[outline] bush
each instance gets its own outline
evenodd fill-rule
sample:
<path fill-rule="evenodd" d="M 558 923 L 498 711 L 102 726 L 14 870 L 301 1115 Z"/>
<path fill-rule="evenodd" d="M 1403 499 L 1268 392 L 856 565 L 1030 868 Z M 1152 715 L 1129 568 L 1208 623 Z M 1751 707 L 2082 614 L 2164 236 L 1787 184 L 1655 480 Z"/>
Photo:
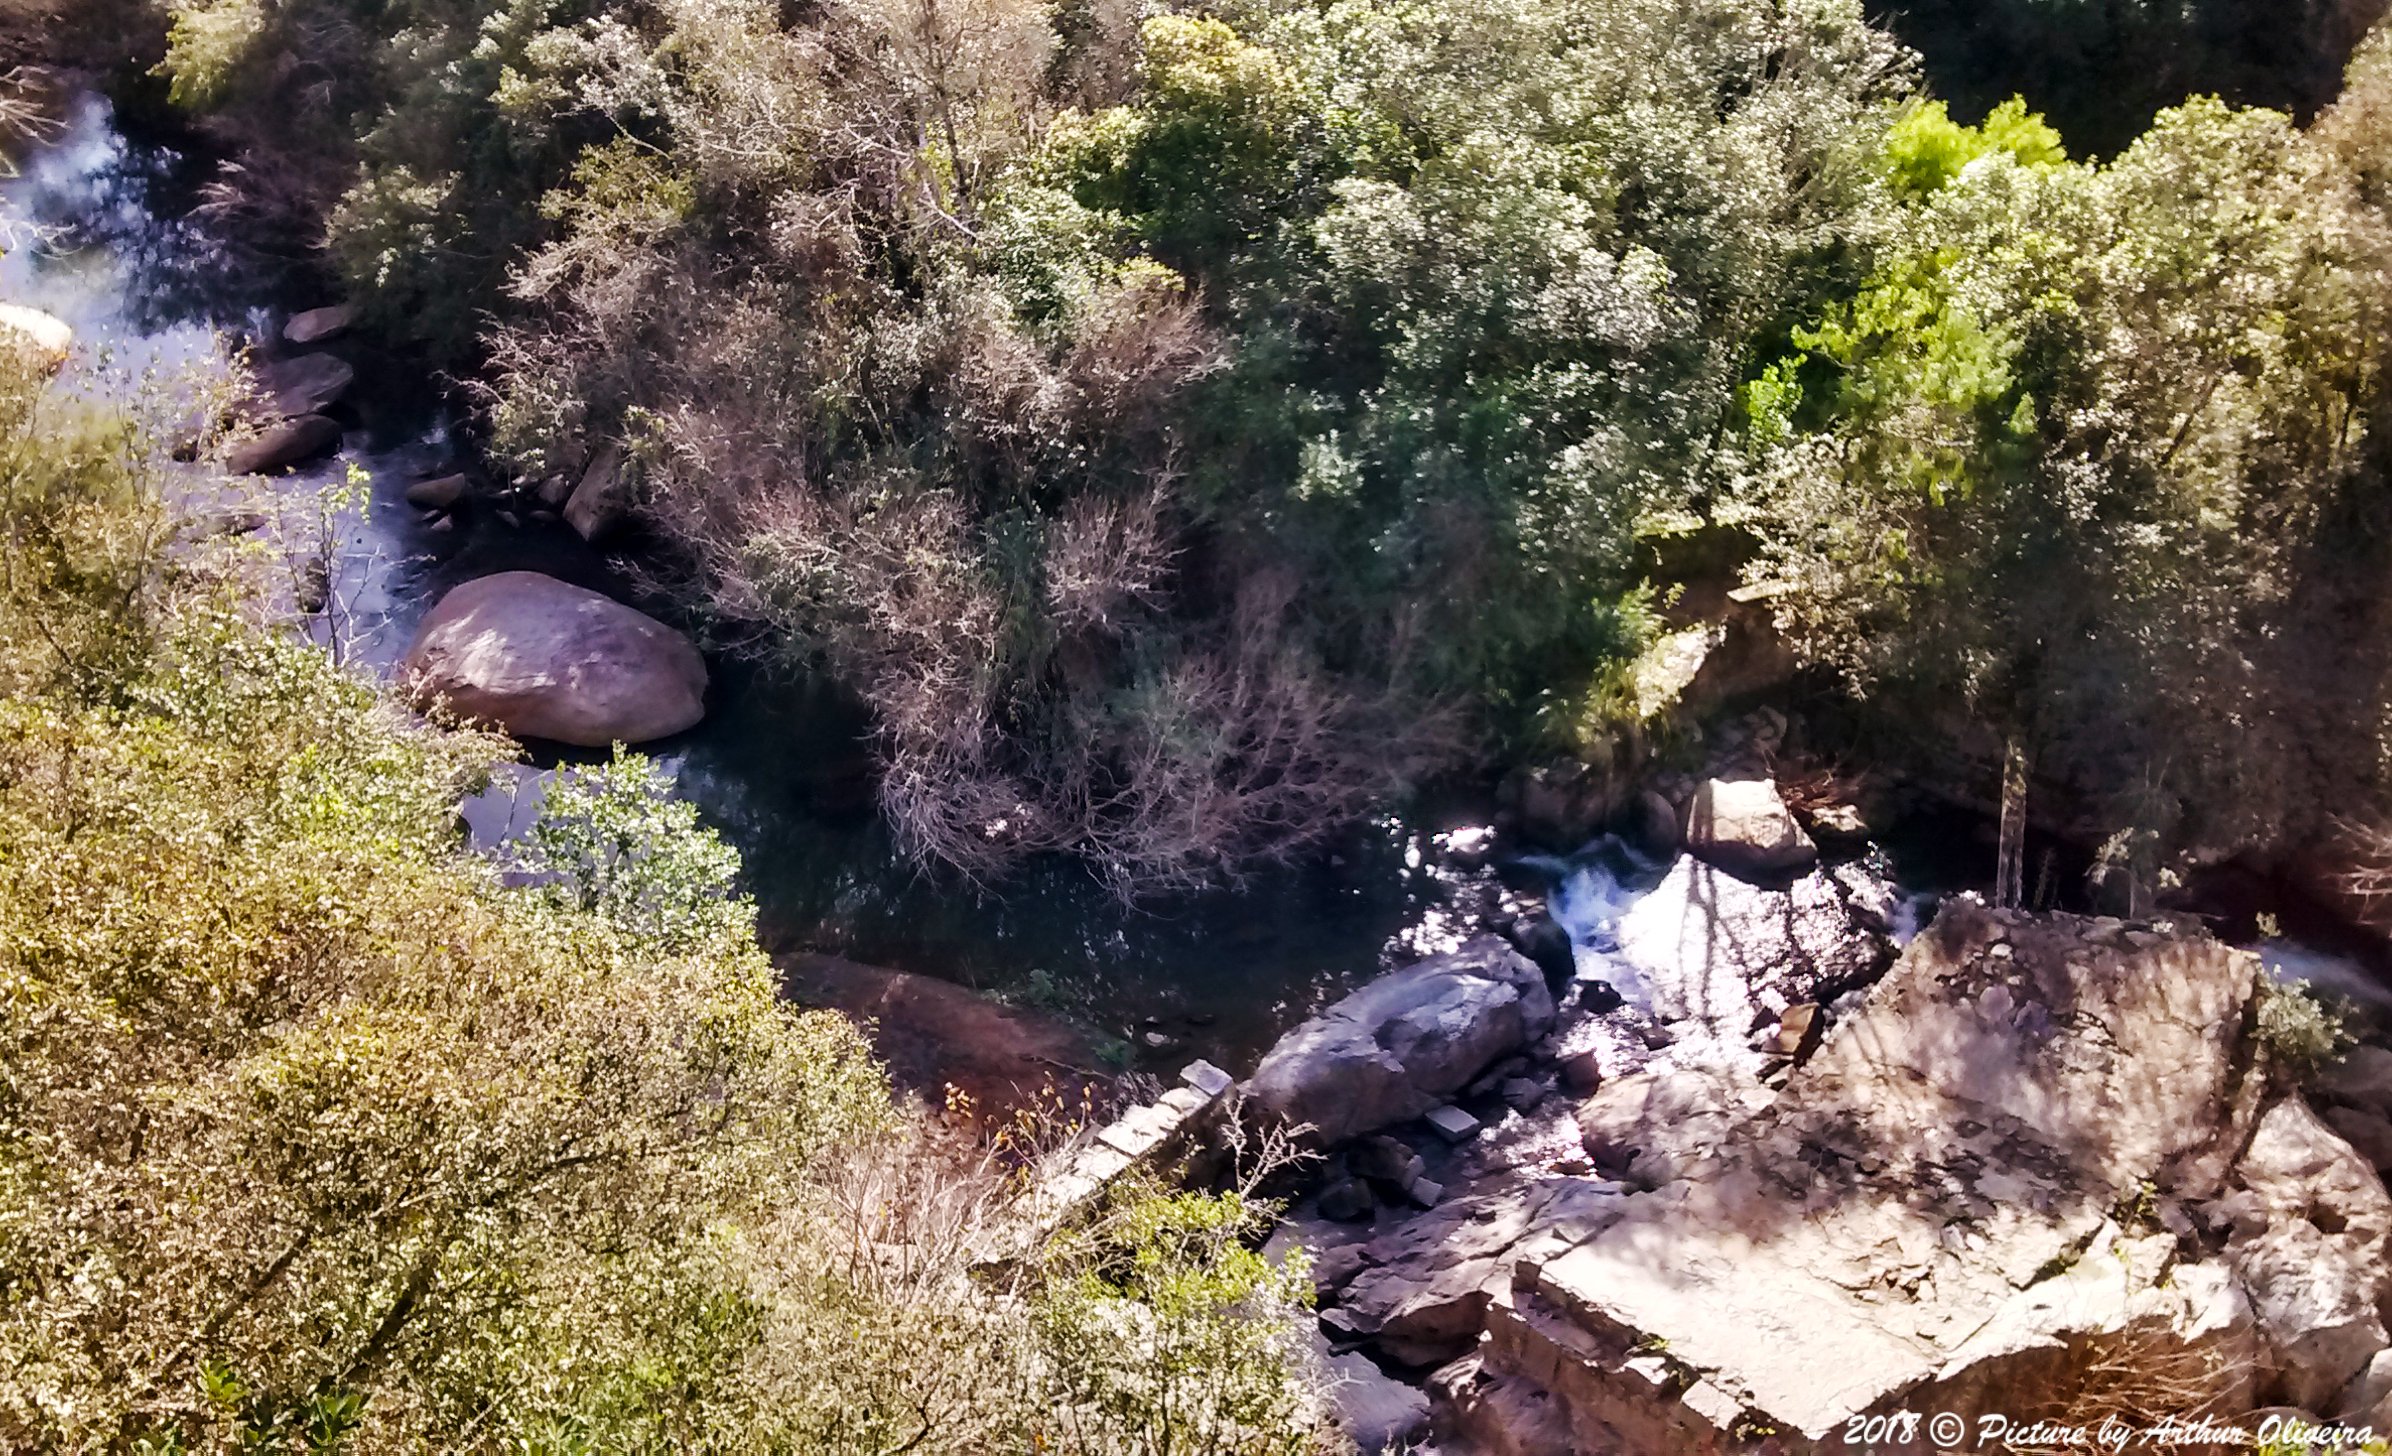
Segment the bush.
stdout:
<path fill-rule="evenodd" d="M 0 392 L 0 1190 L 0 1443 L 13 1449 L 522 1448 L 1152 1452 L 1326 1450 L 1330 1437 L 1295 1341 L 1298 1291 L 1244 1249 L 1259 1204 L 1150 1193 L 1114 1234 L 1043 1244 L 1001 1288 L 973 1277 L 990 1240 L 1021 1241 L 1025 1188 L 999 1166 L 959 1172 L 914 1136 L 850 1023 L 780 1002 L 729 852 L 640 758 L 561 775 L 529 836 L 495 858 L 464 842 L 455 808 L 512 749 L 501 739 L 428 726 L 267 615 L 252 550 L 172 537 L 146 432 L 119 420 L 75 420 L 24 380 Z M 1143 1331 L 1165 1381 L 1147 1405 L 1084 1373 L 1093 1325 Z M 927 1194 L 898 1209 L 860 1193 L 893 1179 Z M 888 1223 L 934 1206 L 968 1208 L 968 1221 Z"/>
<path fill-rule="evenodd" d="M 2327 1004 L 2306 986 L 2278 984 L 2270 980 L 2260 988 L 2254 1030 L 2271 1063 L 2296 1080 L 2307 1080 L 2357 1043 L 2344 1012 Z"/>

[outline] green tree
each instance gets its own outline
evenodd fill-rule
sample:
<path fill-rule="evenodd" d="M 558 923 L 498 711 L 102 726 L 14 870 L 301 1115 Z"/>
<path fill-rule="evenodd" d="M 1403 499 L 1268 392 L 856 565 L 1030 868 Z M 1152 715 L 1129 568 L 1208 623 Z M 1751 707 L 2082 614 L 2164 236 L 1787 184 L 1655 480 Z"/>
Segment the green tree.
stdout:
<path fill-rule="evenodd" d="M 2041 139 L 2023 153 L 1990 133 L 1951 134 L 1941 118 L 1897 128 L 1886 162 L 1889 182 L 1912 198 L 1901 240 L 1851 302 L 1829 308 L 1746 393 L 1761 482 L 1750 516 L 1767 545 L 1758 573 L 1782 584 L 1782 621 L 1859 689 L 1919 708 L 1959 707 L 2002 739 L 2031 743 L 2047 775 L 2091 798 L 2093 822 L 2124 834 L 2150 879 L 2156 851 L 2215 852 L 2274 835 L 2304 808 L 2282 781 L 2287 764 L 2316 756 L 2273 736 L 2284 688 L 2301 670 L 2277 649 L 2299 620 L 2319 531 L 2362 468 L 2375 365 L 2363 347 L 2383 296 L 2344 175 L 2279 115 L 2197 102 L 2171 112 L 2110 165 L 2069 164 Z"/>

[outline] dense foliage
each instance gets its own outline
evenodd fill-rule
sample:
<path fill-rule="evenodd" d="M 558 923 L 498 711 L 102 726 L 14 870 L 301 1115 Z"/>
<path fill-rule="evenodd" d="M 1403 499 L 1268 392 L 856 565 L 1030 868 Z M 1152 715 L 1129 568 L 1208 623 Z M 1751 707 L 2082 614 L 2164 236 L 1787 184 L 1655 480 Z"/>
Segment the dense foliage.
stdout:
<path fill-rule="evenodd" d="M 2013 110 L 1976 133 L 1925 109 L 1895 129 L 1887 159 L 1907 223 L 1861 290 L 1790 335 L 1792 347 L 1748 391 L 1760 486 L 1748 504 L 1789 628 L 1860 687 L 1918 707 L 1954 704 L 2034 748 L 2046 771 L 2103 799 L 2102 820 L 2125 834 L 2111 848 L 2150 878 L 2158 845 L 2218 852 L 2276 840 L 2286 821 L 2316 823 L 2351 786 L 2372 781 L 2383 754 L 2382 656 L 2371 646 L 2386 539 L 2379 506 L 2387 220 L 2351 160 L 2371 151 L 2382 47 L 2367 52 L 2349 105 L 2305 136 L 2278 114 L 2198 101 L 2169 112 L 2111 164 L 2077 164 Z"/>
<path fill-rule="evenodd" d="M 426 727 L 260 611 L 261 553 L 177 535 L 155 492 L 164 463 L 129 424 L 85 418 L 16 379 L 0 397 L 0 1210 L 0 1443 L 14 1449 L 704 1449 L 1297 1453 L 1321 1449 L 1323 1427 L 1293 1335 L 1302 1276 L 1269 1269 L 1245 1245 L 1259 1210 L 1242 1197 L 1124 1191 L 1113 1215 L 1058 1242 L 1025 1241 L 1010 1179 L 955 1168 L 917 1145 L 851 1025 L 780 1001 L 726 850 L 637 758 L 562 778 L 529 836 L 494 858 L 464 844 L 455 805 L 508 749 L 502 739 Z M 974 1278 L 986 1247 L 1020 1248 L 1010 1275 Z"/>
<path fill-rule="evenodd" d="M 1970 7 L 1976 26 L 2012 26 L 2029 56 L 2127 57 L 2159 92 L 2123 135 L 2087 106 L 2118 64 L 2054 104 L 2087 139 L 1960 83 L 1961 110 L 1924 98 L 1912 61 L 1854 0 L 1258 0 L 1203 12 L 1095 0 L 210 1 L 182 6 L 169 70 L 194 104 L 237 118 L 303 55 L 342 62 L 310 99 L 360 139 L 331 219 L 332 252 L 391 318 L 452 357 L 485 359 L 495 447 L 528 484 L 627 448 L 662 572 L 733 642 L 825 668 L 872 710 L 885 809 L 916 851 L 984 878 L 1047 849 L 1083 852 L 1127 892 L 1223 874 L 1296 849 L 1436 766 L 1568 745 L 1645 642 L 1672 583 L 1647 578 L 1658 544 L 1726 527 L 1806 658 L 1859 697 L 1959 741 L 2008 742 L 2067 789 L 2144 883 L 2185 858 L 2309 836 L 2381 792 L 2379 40 L 2349 98 L 2306 129 L 2282 113 L 2180 99 L 2256 20 L 2233 3 Z M 2302 51 L 2236 91 L 2309 106 L 2370 15 L 2306 6 L 2278 39 Z M 1950 6 L 1895 18 L 1941 73 Z"/>

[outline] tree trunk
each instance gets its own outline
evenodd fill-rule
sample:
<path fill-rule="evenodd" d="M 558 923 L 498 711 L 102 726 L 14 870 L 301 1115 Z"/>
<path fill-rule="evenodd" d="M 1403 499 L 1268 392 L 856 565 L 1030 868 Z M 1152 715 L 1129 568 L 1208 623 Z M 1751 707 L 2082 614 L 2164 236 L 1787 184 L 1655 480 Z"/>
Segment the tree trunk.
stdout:
<path fill-rule="evenodd" d="M 2013 731 L 2008 740 L 2003 773 L 1997 868 L 1994 900 L 1997 908 L 2019 908 L 2023 901 L 2022 870 L 2030 765 L 2023 735 Z"/>

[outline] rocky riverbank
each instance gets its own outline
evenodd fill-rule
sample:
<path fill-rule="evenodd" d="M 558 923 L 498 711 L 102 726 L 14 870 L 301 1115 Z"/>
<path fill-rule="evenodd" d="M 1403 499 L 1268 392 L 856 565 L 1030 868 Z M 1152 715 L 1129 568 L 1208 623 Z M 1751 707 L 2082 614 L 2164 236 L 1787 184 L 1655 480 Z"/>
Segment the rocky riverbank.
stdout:
<path fill-rule="evenodd" d="M 1842 1450 L 1853 1419 L 1911 1411 L 2027 1419 L 2240 1417 L 2275 1406 L 2392 1428 L 2385 1313 L 2392 1203 L 2367 1155 L 2392 1156 L 2392 1053 L 2362 1048 L 2322 1079 L 2320 1118 L 2259 1034 L 2266 981 L 2256 959 L 2182 925 L 1998 912 L 1958 897 L 1896 958 L 1888 888 L 1852 865 L 1758 885 L 1687 855 L 1619 919 L 1610 945 L 1553 982 L 1510 946 L 1488 939 L 1375 982 L 1288 1036 L 1249 1082 L 1250 1110 L 1315 1122 L 1327 1150 L 1314 1190 L 1292 1209 L 1272 1252 L 1310 1258 L 1327 1352 L 1345 1373 L 1366 1449 L 1425 1439 L 1449 1455 Z"/>

